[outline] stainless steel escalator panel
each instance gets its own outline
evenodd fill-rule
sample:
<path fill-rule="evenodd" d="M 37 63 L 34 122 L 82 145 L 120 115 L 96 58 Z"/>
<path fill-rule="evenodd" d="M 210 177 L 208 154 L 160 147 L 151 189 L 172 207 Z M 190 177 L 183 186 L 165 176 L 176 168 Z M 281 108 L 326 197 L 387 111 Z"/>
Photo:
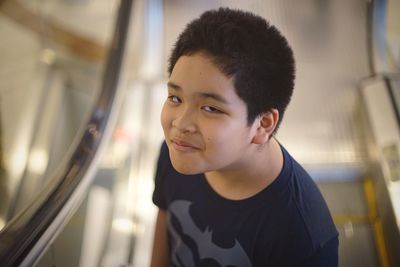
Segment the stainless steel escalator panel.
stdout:
<path fill-rule="evenodd" d="M 72 148 L 74 142 L 85 130 L 85 124 L 98 96 L 105 59 L 104 55 L 110 39 L 111 22 L 114 12 L 108 7 L 116 4 L 109 3 L 102 14 L 103 21 L 88 15 L 85 5 L 60 1 L 11 1 L 7 0 L 0 3 L 0 34 L 3 40 L 0 45 L 0 55 L 2 59 L 0 66 L 0 75 L 2 82 L 0 89 L 1 140 L 2 170 L 0 181 L 1 186 L 0 229 L 39 194 L 48 182 L 49 178 L 62 168 L 61 163 L 65 162 L 64 158 Z M 75 22 L 85 18 L 86 25 L 101 24 L 108 27 L 98 27 L 96 31 L 87 36 L 87 32 L 81 31 Z M 102 51 L 103 55 L 98 54 L 97 58 L 85 53 L 85 50 Z M 67 14 L 68 7 L 71 11 L 81 10 L 80 14 Z M 81 51 L 77 54 L 72 46 L 77 47 Z M 57 13 L 64 13 L 57 18 Z"/>
<path fill-rule="evenodd" d="M 373 235 L 374 230 L 372 226 L 367 224 L 363 224 L 359 225 L 356 225 L 349 226 L 338 226 L 339 235 L 342 237 L 340 241 L 339 252 L 339 266 L 344 267 L 362 266 L 365 267 L 375 267 L 379 266 L 379 257 L 377 253 L 377 249 L 375 245 L 374 234 Z M 346 230 L 346 227 L 350 228 L 351 226 L 352 230 Z M 346 232 L 352 231 L 352 234 L 346 234 Z"/>
<path fill-rule="evenodd" d="M 102 80 L 98 83 L 97 94 L 91 95 L 93 105 L 83 103 L 88 112 L 87 114 L 79 114 L 79 109 L 73 105 L 69 106 L 73 111 L 68 112 L 78 116 L 81 121 L 76 134 L 72 137 L 72 144 L 68 145 L 68 149 L 63 153 L 60 165 L 50 174 L 48 181 L 41 180 L 43 187 L 34 199 L 29 200 L 29 204 L 16 214 L 12 218 L 0 232 L 0 259 L 2 266 L 32 266 L 45 251 L 74 212 L 84 197 L 92 180 L 93 174 L 97 166 L 102 149 L 110 134 L 110 122 L 114 121 L 117 104 L 120 94 L 119 80 L 125 45 L 132 1 L 128 0 L 122 0 L 119 6 L 113 37 L 105 66 L 100 76 Z M 66 54 L 61 52 L 57 56 L 61 59 L 57 62 L 71 61 L 71 58 L 65 59 Z M 47 109 L 45 98 L 39 102 L 39 110 Z M 50 71 L 57 70 L 60 66 L 54 63 Z M 63 32 L 64 37 L 74 35 Z M 59 138 L 52 133 L 49 138 Z M 37 134 L 34 130 L 35 134 L 31 140 L 35 140 Z M 55 140 L 48 140 L 53 146 Z M 72 60 L 85 61 L 73 57 Z M 65 87 L 72 86 L 68 82 Z M 46 89 L 52 93 L 51 87 Z M 88 73 L 81 70 L 83 75 Z M 24 192 L 19 188 L 18 193 Z M 72 44 L 67 41 L 66 46 Z M 49 87 L 52 83 L 46 83 Z M 60 149 L 59 145 L 56 149 Z M 26 169 L 22 172 L 26 173 Z"/>

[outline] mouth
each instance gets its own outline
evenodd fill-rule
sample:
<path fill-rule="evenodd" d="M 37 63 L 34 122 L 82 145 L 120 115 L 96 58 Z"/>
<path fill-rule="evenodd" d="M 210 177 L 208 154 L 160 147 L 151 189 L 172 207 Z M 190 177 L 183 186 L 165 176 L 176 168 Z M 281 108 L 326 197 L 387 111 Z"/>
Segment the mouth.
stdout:
<path fill-rule="evenodd" d="M 183 141 L 178 139 L 173 139 L 172 138 L 171 143 L 174 149 L 183 152 L 190 152 L 199 150 L 200 149 L 196 146 L 188 142 Z"/>

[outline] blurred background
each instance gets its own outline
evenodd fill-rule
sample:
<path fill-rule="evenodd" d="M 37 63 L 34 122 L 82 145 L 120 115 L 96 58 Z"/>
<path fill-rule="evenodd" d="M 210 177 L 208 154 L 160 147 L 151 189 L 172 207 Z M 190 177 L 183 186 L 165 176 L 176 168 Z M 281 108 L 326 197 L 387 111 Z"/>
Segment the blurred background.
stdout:
<path fill-rule="evenodd" d="M 163 135 L 159 120 L 161 106 L 166 97 L 166 64 L 172 44 L 188 22 L 206 10 L 223 6 L 250 11 L 262 16 L 280 29 L 293 47 L 297 63 L 296 91 L 276 137 L 309 172 L 320 188 L 328 204 L 340 235 L 340 267 L 400 266 L 400 133 L 400 0 L 303 0 L 299 1 L 281 0 L 208 0 L 204 1 L 172 0 L 0 0 L 0 261 L 2 266 L 149 266 L 156 209 L 151 200 L 156 160 Z"/>

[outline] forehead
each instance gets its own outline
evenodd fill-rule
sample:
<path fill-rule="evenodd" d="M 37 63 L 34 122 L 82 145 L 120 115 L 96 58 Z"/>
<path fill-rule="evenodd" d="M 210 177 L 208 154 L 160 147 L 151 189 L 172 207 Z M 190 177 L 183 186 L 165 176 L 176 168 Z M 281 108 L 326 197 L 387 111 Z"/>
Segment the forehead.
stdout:
<path fill-rule="evenodd" d="M 170 82 L 177 85 L 185 90 L 192 91 L 211 91 L 228 97 L 231 96 L 237 96 L 234 87 L 234 81 L 233 77 L 229 77 L 222 73 L 218 67 L 213 62 L 210 57 L 202 53 L 196 53 L 192 55 L 181 56 L 176 63 L 172 71 L 170 78 Z"/>

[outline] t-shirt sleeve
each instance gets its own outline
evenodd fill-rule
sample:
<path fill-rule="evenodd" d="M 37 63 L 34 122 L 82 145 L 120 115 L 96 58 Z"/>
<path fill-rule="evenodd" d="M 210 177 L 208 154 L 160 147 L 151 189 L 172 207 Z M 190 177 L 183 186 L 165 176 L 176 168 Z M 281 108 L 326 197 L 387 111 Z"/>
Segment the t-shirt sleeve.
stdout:
<path fill-rule="evenodd" d="M 153 203 L 158 207 L 165 210 L 167 207 L 167 203 L 165 195 L 165 179 L 167 175 L 169 167 L 169 155 L 168 148 L 165 142 L 164 141 L 161 147 L 159 156 L 156 169 L 155 180 L 155 185 L 152 198 Z"/>
<path fill-rule="evenodd" d="M 338 236 L 336 236 L 323 245 L 317 252 L 304 262 L 299 265 L 300 266 L 317 267 L 337 267 L 338 265 L 338 247 L 339 243 Z"/>

